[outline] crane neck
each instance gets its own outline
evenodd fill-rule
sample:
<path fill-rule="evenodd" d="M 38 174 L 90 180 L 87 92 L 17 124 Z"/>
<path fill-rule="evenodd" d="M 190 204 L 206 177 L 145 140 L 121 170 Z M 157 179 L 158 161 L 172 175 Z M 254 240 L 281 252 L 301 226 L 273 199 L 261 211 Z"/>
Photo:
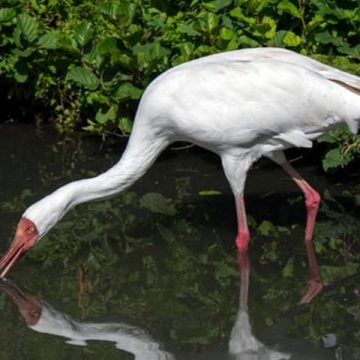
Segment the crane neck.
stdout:
<path fill-rule="evenodd" d="M 22 216 L 34 222 L 41 237 L 47 233 L 67 212 L 77 205 L 86 202 L 104 199 L 111 197 L 123 191 L 130 186 L 144 174 L 163 150 L 167 147 L 170 142 L 165 135 L 146 129 L 147 131 L 135 131 L 131 135 L 127 146 L 119 162 L 107 171 L 95 177 L 72 182 L 60 188 L 31 206 L 27 209 Z"/>
<path fill-rule="evenodd" d="M 129 139 L 128 145 L 118 163 L 117 163 L 107 171 L 95 177 L 81 180 L 71 183 L 57 191 L 63 192 L 69 199 L 69 209 L 81 203 L 95 200 L 99 200 L 111 197 L 123 191 L 129 187 L 145 173 L 168 144 L 166 140 L 162 138 L 150 138 L 144 137 L 140 138 L 135 136 Z"/>

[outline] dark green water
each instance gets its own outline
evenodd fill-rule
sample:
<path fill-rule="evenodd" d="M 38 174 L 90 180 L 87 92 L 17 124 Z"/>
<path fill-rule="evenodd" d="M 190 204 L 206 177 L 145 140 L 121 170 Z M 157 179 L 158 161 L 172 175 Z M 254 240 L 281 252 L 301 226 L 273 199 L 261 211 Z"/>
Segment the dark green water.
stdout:
<path fill-rule="evenodd" d="M 301 161 L 299 171 L 325 196 L 321 210 L 315 236 L 318 259 L 326 287 L 323 292 L 308 305 L 300 307 L 296 305 L 305 291 L 307 278 L 306 256 L 302 241 L 304 228 L 305 210 L 298 190 L 281 170 L 265 162 L 251 170 L 247 184 L 246 198 L 252 234 L 250 283 L 248 313 L 239 311 L 239 273 L 233 241 L 235 234 L 235 211 L 231 193 L 217 157 L 194 148 L 184 151 L 167 151 L 138 183 L 126 192 L 111 200 L 81 206 L 65 217 L 60 224 L 20 261 L 10 275 L 11 282 L 1 283 L 0 308 L 0 359 L 134 359 L 141 360 L 200 359 L 338 359 L 347 360 L 360 358 L 359 237 L 359 175 L 340 183 L 335 178 L 323 175 L 315 166 L 305 167 Z M 64 183 L 101 172 L 116 162 L 124 148 L 125 142 L 115 142 L 104 148 L 93 138 L 80 137 L 75 141 L 59 138 L 48 131 L 36 131 L 31 126 L 0 125 L 0 252 L 4 252 L 11 241 L 17 221 L 27 206 Z"/>

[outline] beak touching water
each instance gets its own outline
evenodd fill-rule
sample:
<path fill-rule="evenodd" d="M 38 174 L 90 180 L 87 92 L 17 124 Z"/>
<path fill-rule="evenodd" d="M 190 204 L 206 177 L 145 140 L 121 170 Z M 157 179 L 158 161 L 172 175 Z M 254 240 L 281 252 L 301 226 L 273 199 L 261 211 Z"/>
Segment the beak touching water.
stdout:
<path fill-rule="evenodd" d="M 25 252 L 35 244 L 39 236 L 38 231 L 34 223 L 30 220 L 22 217 L 18 224 L 14 240 L 7 253 L 1 258 L 0 263 L 0 270 L 2 270 L 0 277 L 2 278 L 6 276 L 6 275 L 17 261 L 18 261 Z"/>

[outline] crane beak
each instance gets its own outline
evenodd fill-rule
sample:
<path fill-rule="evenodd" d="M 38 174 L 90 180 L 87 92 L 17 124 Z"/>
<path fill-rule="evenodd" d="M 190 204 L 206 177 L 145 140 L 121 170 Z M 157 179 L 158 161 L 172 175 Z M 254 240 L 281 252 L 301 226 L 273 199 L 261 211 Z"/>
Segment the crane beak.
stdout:
<path fill-rule="evenodd" d="M 25 250 L 25 245 L 23 242 L 15 240 L 12 245 L 9 249 L 7 253 L 1 258 L 0 263 L 0 270 L 2 270 L 0 277 L 4 278 L 9 271 L 13 266 L 21 257 L 24 254 Z"/>
<path fill-rule="evenodd" d="M 2 270 L 0 277 L 3 279 L 13 266 L 22 256 L 28 249 L 34 245 L 39 236 L 36 227 L 31 220 L 25 218 L 21 218 L 16 231 L 15 238 L 7 253 L 0 259 L 0 270 Z"/>

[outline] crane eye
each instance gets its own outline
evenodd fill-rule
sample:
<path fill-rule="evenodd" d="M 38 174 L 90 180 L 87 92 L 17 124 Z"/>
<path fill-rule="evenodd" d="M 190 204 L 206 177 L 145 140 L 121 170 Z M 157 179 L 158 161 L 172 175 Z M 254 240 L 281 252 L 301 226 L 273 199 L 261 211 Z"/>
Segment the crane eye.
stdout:
<path fill-rule="evenodd" d="M 35 229 L 34 226 L 31 226 L 27 228 L 26 231 L 29 235 L 30 234 L 33 233 Z"/>

